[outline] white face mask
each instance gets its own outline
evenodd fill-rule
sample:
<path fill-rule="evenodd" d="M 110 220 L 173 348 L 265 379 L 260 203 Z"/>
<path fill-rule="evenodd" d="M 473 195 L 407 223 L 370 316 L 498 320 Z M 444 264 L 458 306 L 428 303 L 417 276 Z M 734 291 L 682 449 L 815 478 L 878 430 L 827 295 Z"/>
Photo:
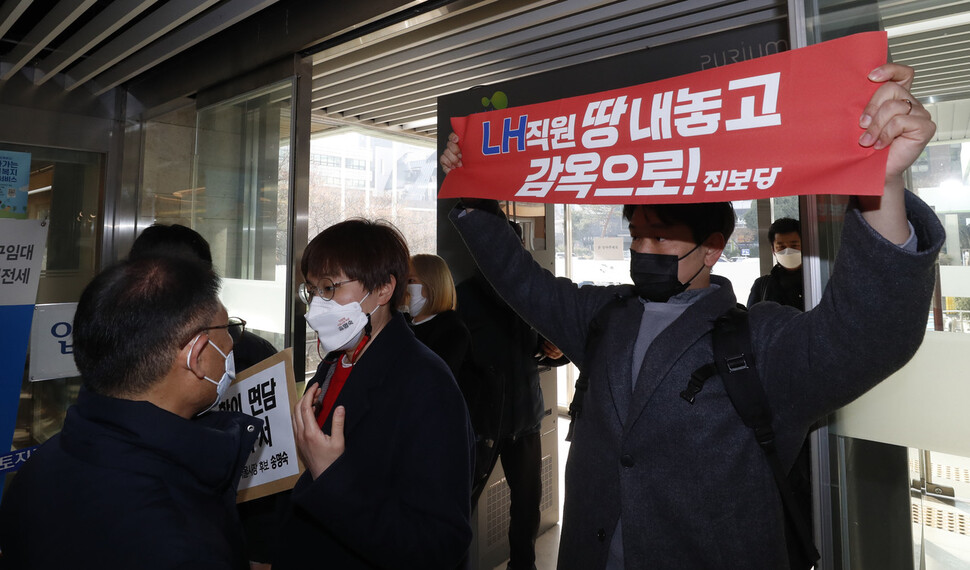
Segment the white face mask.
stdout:
<path fill-rule="evenodd" d="M 407 284 L 407 290 L 409 294 L 409 312 L 412 318 L 416 318 L 427 302 L 426 298 L 421 295 L 423 284 Z"/>
<path fill-rule="evenodd" d="M 779 252 L 775 252 L 774 254 L 779 264 L 788 269 L 796 269 L 802 264 L 801 253 L 799 249 L 787 248 Z"/>
<path fill-rule="evenodd" d="M 314 295 L 305 318 L 310 327 L 317 333 L 321 346 L 326 354 L 335 351 L 346 350 L 356 345 L 362 337 L 370 315 L 363 312 L 359 301 L 342 305 L 333 300 L 327 300 Z M 367 298 L 369 292 L 361 301 Z"/>
<path fill-rule="evenodd" d="M 223 356 L 225 360 L 225 369 L 223 374 L 218 382 L 206 376 L 203 376 L 205 380 L 215 385 L 217 390 L 217 395 L 215 401 L 198 415 L 204 414 L 216 406 L 221 402 L 233 381 L 235 380 L 235 372 L 233 351 L 232 350 L 227 354 L 223 353 L 216 344 L 209 340 L 208 343 L 212 345 L 219 354 Z M 187 366 L 191 368 L 192 349 L 191 348 L 187 358 Z M 192 342 L 193 348 L 195 342 L 198 338 L 198 334 Z"/>

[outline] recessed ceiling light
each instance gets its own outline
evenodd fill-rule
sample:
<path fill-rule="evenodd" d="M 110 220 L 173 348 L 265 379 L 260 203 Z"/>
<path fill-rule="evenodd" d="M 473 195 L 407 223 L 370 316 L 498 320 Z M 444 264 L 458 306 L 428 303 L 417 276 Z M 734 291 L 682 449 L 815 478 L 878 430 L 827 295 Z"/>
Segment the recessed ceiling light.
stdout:
<path fill-rule="evenodd" d="M 914 22 L 897 26 L 892 26 L 885 29 L 889 38 L 893 38 L 913 34 L 945 29 L 961 25 L 970 23 L 970 12 L 965 12 L 942 17 Z"/>

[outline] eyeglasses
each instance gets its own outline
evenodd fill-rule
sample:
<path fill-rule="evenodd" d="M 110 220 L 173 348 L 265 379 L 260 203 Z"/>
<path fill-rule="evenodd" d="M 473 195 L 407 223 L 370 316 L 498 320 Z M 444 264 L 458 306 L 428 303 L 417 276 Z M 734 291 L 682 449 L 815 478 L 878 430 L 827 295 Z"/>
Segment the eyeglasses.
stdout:
<path fill-rule="evenodd" d="M 191 334 L 192 338 L 203 332 L 215 329 L 226 329 L 234 344 L 239 342 L 245 330 L 246 321 L 237 317 L 229 317 L 227 324 L 222 325 L 202 327 Z"/>
<path fill-rule="evenodd" d="M 313 297 L 318 296 L 325 300 L 331 300 L 335 293 L 336 289 L 344 284 L 356 281 L 356 279 L 350 279 L 339 282 L 335 282 L 327 277 L 320 280 L 320 286 L 318 287 L 305 282 L 300 284 L 299 289 L 299 294 L 300 298 L 306 305 L 310 305 Z"/>

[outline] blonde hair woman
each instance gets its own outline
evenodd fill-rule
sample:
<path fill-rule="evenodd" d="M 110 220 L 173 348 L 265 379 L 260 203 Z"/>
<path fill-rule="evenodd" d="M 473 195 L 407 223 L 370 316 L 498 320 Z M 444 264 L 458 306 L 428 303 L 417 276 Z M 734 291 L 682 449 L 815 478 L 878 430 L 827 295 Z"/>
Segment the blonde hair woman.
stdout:
<path fill-rule="evenodd" d="M 440 256 L 429 254 L 417 254 L 411 257 L 409 274 L 407 282 L 408 304 L 412 321 L 412 327 L 417 338 L 443 359 L 457 378 L 462 364 L 469 355 L 471 342 L 470 333 L 455 309 L 457 296 L 452 275 L 445 261 Z"/>

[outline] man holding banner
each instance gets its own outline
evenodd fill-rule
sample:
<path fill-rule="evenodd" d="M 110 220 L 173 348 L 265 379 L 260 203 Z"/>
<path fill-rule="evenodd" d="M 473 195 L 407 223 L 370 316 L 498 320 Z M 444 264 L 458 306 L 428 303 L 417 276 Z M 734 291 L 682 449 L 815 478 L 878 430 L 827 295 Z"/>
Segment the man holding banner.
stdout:
<path fill-rule="evenodd" d="M 783 509 L 772 473 L 759 445 L 732 405 L 719 376 L 712 376 L 691 401 L 682 396 L 694 371 L 713 362 L 712 331 L 714 321 L 737 305 L 730 281 L 710 273 L 735 225 L 729 201 L 741 196 L 705 186 L 699 172 L 690 194 L 684 186 L 671 193 L 669 178 L 642 176 L 660 183 L 627 192 L 610 180 L 622 177 L 626 156 L 648 156 L 634 144 L 601 175 L 577 184 L 540 186 L 540 175 L 512 186 L 548 202 L 560 190 L 572 191 L 580 203 L 624 195 L 632 238 L 631 270 L 634 286 L 580 287 L 541 268 L 520 245 L 491 198 L 510 199 L 506 186 L 483 192 L 495 178 L 513 179 L 492 157 L 518 141 L 481 137 L 475 127 L 451 138 L 440 162 L 447 175 L 441 196 L 475 196 L 460 203 L 450 216 L 483 272 L 509 304 L 590 376 L 582 416 L 577 420 L 566 468 L 566 494 L 558 564 L 561 569 L 677 568 L 789 568 Z M 933 266 L 944 237 L 939 220 L 927 205 L 903 189 L 903 175 L 936 132 L 928 112 L 909 94 L 913 69 L 891 64 L 857 67 L 851 88 L 809 71 L 826 65 L 795 66 L 769 56 L 756 65 L 781 67 L 779 93 L 786 94 L 788 76 L 807 73 L 807 81 L 841 89 L 836 107 L 860 100 L 856 107 L 831 118 L 817 130 L 836 130 L 874 191 L 863 190 L 848 174 L 841 185 L 821 184 L 830 191 L 861 194 L 846 214 L 839 257 L 820 304 L 806 313 L 772 303 L 756 304 L 749 313 L 753 359 L 773 412 L 776 449 L 784 467 L 790 467 L 812 423 L 853 400 L 906 363 L 922 341 L 934 281 Z M 788 130 L 790 162 L 781 162 L 774 183 L 778 195 L 791 188 L 785 176 L 793 163 L 834 178 L 826 159 L 807 154 L 796 143 L 815 133 Z M 601 162 L 602 151 L 562 162 L 558 173 L 576 177 L 578 168 Z M 780 125 L 795 115 L 810 115 L 812 110 L 788 106 L 784 96 L 773 103 Z M 591 118 L 607 99 L 614 106 L 624 95 L 612 92 L 587 96 Z M 851 50 L 842 43 L 827 66 L 838 68 Z M 750 75 L 750 67 L 729 66 L 712 71 Z M 885 37 L 868 52 L 885 61 Z M 708 81 L 706 72 L 667 81 Z M 523 115 L 531 125 L 531 109 L 525 107 L 505 112 Z M 758 158 L 761 146 L 733 149 Z M 595 147 L 598 139 L 582 135 L 584 147 Z M 541 170 L 544 158 L 535 158 L 531 167 Z M 496 125 L 491 112 L 479 120 Z M 717 161 L 704 147 L 704 161 Z M 816 179 L 800 181 L 818 188 Z M 872 162 L 880 169 L 872 180 Z"/>

